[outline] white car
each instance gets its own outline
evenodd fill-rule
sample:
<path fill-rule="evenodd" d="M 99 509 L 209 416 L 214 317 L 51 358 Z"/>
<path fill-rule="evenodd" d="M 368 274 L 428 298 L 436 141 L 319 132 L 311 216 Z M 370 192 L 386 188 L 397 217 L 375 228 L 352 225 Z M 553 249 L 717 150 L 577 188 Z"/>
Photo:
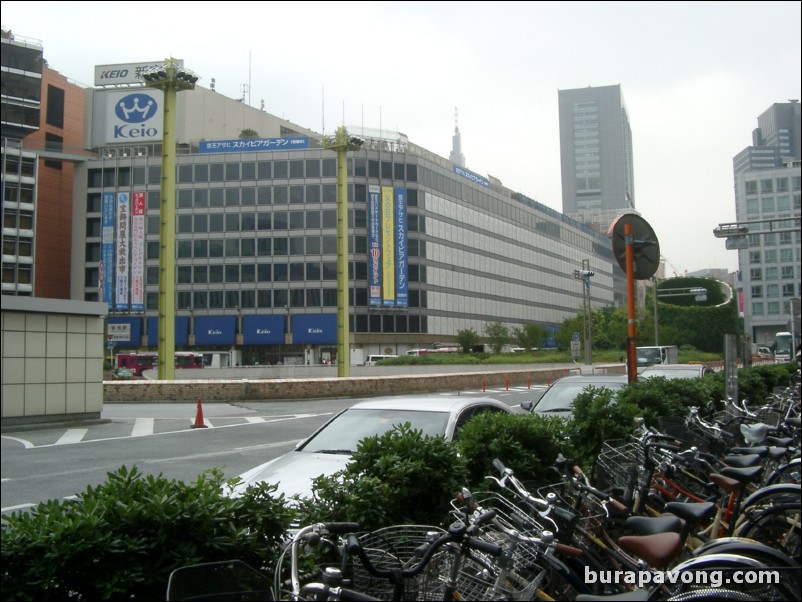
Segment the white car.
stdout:
<path fill-rule="evenodd" d="M 330 475 L 344 468 L 355 451 L 360 440 L 373 436 L 380 436 L 396 426 L 406 423 L 430 436 L 442 435 L 449 441 L 456 439 L 462 426 L 471 418 L 483 412 L 519 413 L 511 407 L 495 399 L 484 397 L 411 396 L 388 398 L 359 402 L 336 415 L 309 437 L 298 444 L 294 450 L 239 475 L 242 481 L 231 493 L 235 496 L 241 494 L 248 486 L 262 482 L 277 483 L 277 494 L 309 496 L 313 479 L 321 475 Z"/>

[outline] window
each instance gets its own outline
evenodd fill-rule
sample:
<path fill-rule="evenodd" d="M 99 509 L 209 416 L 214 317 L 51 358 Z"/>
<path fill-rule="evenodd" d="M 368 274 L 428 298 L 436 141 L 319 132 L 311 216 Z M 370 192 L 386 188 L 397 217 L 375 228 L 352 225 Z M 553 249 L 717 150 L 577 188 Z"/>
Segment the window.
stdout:
<path fill-rule="evenodd" d="M 745 181 L 745 191 L 746 195 L 756 195 L 758 191 L 757 188 L 757 181 Z"/>
<path fill-rule="evenodd" d="M 65 90 L 48 84 L 47 95 L 47 104 L 46 123 L 48 125 L 63 129 L 64 125 L 65 95 Z"/>

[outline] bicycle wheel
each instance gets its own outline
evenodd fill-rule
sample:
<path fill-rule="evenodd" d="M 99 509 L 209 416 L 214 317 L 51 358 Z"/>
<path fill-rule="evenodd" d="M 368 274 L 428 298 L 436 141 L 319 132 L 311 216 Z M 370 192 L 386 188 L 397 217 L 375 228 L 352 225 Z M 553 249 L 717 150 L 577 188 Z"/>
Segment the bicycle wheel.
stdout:
<path fill-rule="evenodd" d="M 802 586 L 799 569 L 799 563 L 789 556 L 781 551 L 768 545 L 744 538 L 736 537 L 727 537 L 707 542 L 695 550 L 693 554 L 697 557 L 714 554 L 734 554 L 747 557 L 758 561 L 771 568 L 780 572 L 781 580 L 776 586 L 790 599 L 795 599 Z"/>
<path fill-rule="evenodd" d="M 709 588 L 678 594 L 667 599 L 667 602 L 700 602 L 704 601 L 717 602 L 739 602 L 760 601 L 764 598 L 735 590 Z"/>
<path fill-rule="evenodd" d="M 800 484 L 802 473 L 802 458 L 795 458 L 784 464 L 774 470 L 767 480 L 767 485 L 772 485 L 781 483 Z"/>
<path fill-rule="evenodd" d="M 800 531 L 800 525 L 802 504 L 789 502 L 768 507 L 756 513 L 737 528 L 735 534 L 739 537 L 745 537 L 776 548 L 800 563 L 800 548 L 801 544 Z"/>
<path fill-rule="evenodd" d="M 696 558 L 692 558 L 674 567 L 670 572 L 675 578 L 675 582 L 664 585 L 666 596 L 661 599 L 673 600 L 698 598 L 680 598 L 680 596 L 720 589 L 728 590 L 735 589 L 751 599 L 755 598 L 766 601 L 783 601 L 797 598 L 794 593 L 789 597 L 788 591 L 782 585 L 782 578 L 773 580 L 778 582 L 773 584 L 771 578 L 750 580 L 743 577 L 747 575 L 772 571 L 770 577 L 774 576 L 774 568 L 755 559 L 740 555 L 727 553 L 711 554 Z M 711 596 L 697 599 L 718 599 Z"/>

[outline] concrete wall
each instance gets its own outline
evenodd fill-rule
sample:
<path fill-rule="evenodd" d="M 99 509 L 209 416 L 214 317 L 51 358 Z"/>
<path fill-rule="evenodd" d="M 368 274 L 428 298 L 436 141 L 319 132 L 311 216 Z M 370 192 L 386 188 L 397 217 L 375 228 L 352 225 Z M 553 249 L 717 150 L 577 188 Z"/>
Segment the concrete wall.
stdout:
<path fill-rule="evenodd" d="M 198 398 L 205 402 L 221 401 L 313 399 L 358 396 L 376 396 L 443 391 L 524 386 L 547 384 L 560 377 L 580 371 L 575 367 L 522 367 L 517 364 L 514 369 L 505 370 L 503 366 L 494 366 L 490 372 L 486 366 L 482 371 L 465 371 L 442 373 L 444 366 L 426 367 L 439 369 L 441 373 L 410 373 L 414 367 L 398 367 L 404 374 L 387 374 L 391 367 L 384 367 L 385 373 L 372 376 L 354 376 L 343 378 L 334 377 L 254 379 L 243 378 L 163 381 L 146 380 L 124 381 L 105 381 L 104 386 L 105 403 L 177 401 L 195 402 Z M 625 373 L 625 365 L 594 366 L 595 372 Z M 182 376 L 198 371 L 184 370 Z M 465 366 L 452 367 L 461 371 Z"/>
<path fill-rule="evenodd" d="M 2 426 L 64 420 L 82 420 L 99 418 L 103 402 L 104 319 L 107 308 L 106 304 L 2 295 Z"/>

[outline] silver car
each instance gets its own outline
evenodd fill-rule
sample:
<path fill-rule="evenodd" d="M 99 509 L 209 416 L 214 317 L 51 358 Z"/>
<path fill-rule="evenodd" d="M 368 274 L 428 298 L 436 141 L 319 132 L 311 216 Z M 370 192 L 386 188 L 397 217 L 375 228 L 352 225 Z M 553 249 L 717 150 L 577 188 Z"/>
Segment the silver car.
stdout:
<path fill-rule="evenodd" d="M 242 481 L 231 493 L 236 496 L 243 492 L 248 486 L 262 482 L 278 484 L 277 492 L 289 497 L 295 495 L 310 496 L 313 478 L 323 475 L 330 475 L 344 468 L 362 439 L 373 436 L 380 436 L 397 426 L 406 423 L 430 436 L 440 435 L 451 441 L 456 439 L 463 425 L 474 416 L 487 411 L 509 413 L 518 413 L 512 407 L 495 399 L 484 397 L 411 396 L 407 397 L 387 398 L 360 402 L 340 412 L 309 437 L 298 444 L 294 450 L 239 475 Z"/>
<path fill-rule="evenodd" d="M 703 364 L 664 364 L 651 366 L 643 369 L 638 372 L 638 378 L 659 377 L 663 377 L 667 379 L 684 378 L 702 378 L 707 375 L 715 372 L 712 368 Z"/>
<path fill-rule="evenodd" d="M 570 418 L 573 410 L 572 405 L 576 397 L 588 387 L 605 388 L 616 390 L 622 388 L 628 384 L 628 376 L 624 374 L 596 374 L 592 375 L 575 375 L 562 377 L 554 382 L 543 394 L 538 400 L 525 402 L 520 405 L 524 409 L 539 414 L 564 418 Z"/>

